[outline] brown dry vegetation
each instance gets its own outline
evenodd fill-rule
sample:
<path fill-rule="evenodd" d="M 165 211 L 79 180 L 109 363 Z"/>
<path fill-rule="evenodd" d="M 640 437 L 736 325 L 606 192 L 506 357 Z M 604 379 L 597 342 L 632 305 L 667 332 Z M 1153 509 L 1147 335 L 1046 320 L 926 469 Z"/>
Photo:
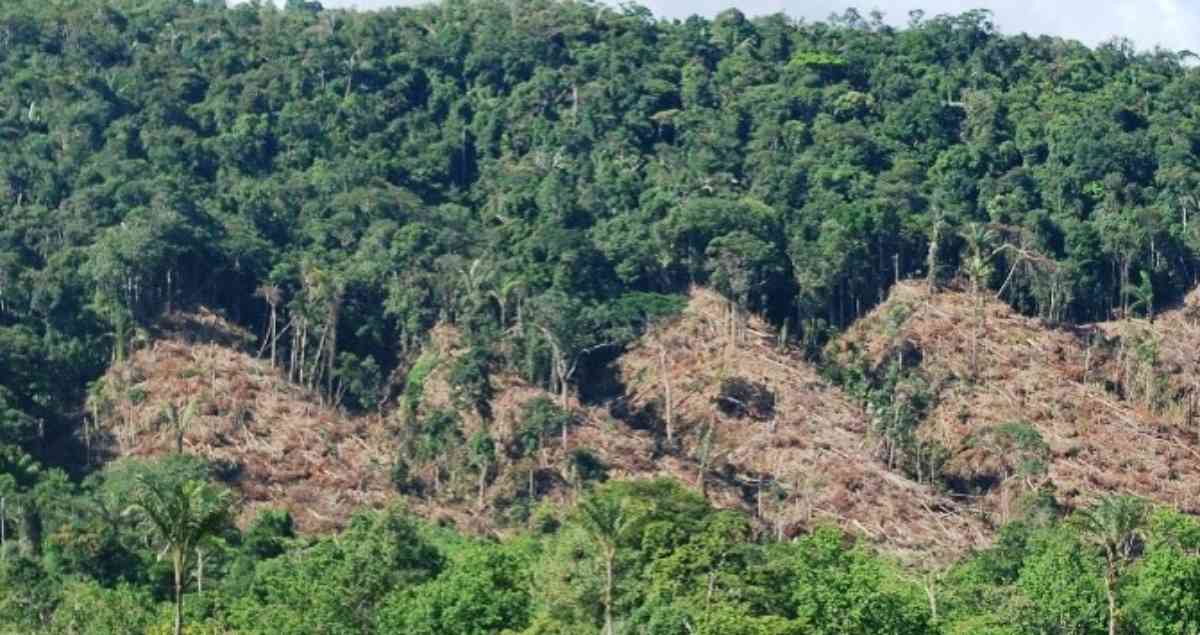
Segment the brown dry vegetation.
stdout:
<path fill-rule="evenodd" d="M 165 323 L 164 337 L 132 353 L 127 361 L 109 370 L 89 402 L 92 420 L 108 453 L 137 456 L 159 455 L 173 451 L 176 440 L 166 412 L 173 406 L 187 422 L 183 451 L 208 458 L 227 475 L 231 485 L 244 498 L 243 521 L 265 504 L 289 508 L 302 531 L 321 531 L 342 526 L 354 509 L 381 504 L 392 494 L 387 474 L 391 464 L 390 437 L 378 417 L 347 418 L 321 405 L 317 395 L 287 382 L 270 364 L 226 345 L 238 341 L 246 342 L 245 334 L 213 314 L 174 316 Z"/>
<path fill-rule="evenodd" d="M 825 521 L 866 536 L 895 552 L 952 553 L 986 541 L 986 527 L 973 513 L 927 486 L 890 472 L 875 458 L 868 435 L 866 414 L 837 388 L 824 380 L 794 351 L 780 349 L 776 332 L 758 318 L 740 318 L 731 326 L 728 303 L 712 291 L 695 289 L 682 317 L 650 334 L 618 361 L 627 392 L 627 406 L 634 412 L 665 412 L 666 379 L 670 379 L 676 435 L 683 456 L 692 457 L 680 470 L 688 481 L 696 481 L 695 457 L 703 451 L 703 433 L 712 429 L 721 476 L 712 480 L 727 486 L 713 496 L 723 505 L 744 505 L 772 530 L 785 534 Z M 763 386 L 775 395 L 775 409 L 770 416 L 744 416 L 736 409 L 720 408 L 721 385 L 732 377 Z M 731 488 L 746 494 L 741 501 L 728 499 Z"/>
<path fill-rule="evenodd" d="M 1192 513 L 1200 511 L 1200 460 L 1194 418 L 1186 404 L 1197 372 L 1195 356 L 1200 337 L 1188 307 L 1162 315 L 1155 323 L 1133 320 L 1074 328 L 1057 328 L 1018 314 L 988 295 L 979 314 L 971 294 L 953 289 L 930 295 L 925 284 L 911 282 L 895 286 L 890 297 L 831 346 L 832 355 L 844 364 L 862 363 L 878 374 L 900 350 L 936 394 L 936 405 L 921 426 L 921 434 L 944 445 L 953 455 L 947 466 L 949 476 L 966 483 L 988 477 L 995 486 L 985 489 L 982 504 L 1003 521 L 1011 498 L 1022 491 L 1045 485 L 1052 486 L 1059 501 L 1074 507 L 1101 493 L 1130 493 L 1173 505 Z M 989 428 L 1011 422 L 1024 422 L 1036 429 L 1050 449 L 1045 474 L 1025 479 L 1004 479 L 1003 464 L 1010 460 L 976 442 Z M 978 349 L 977 367 L 970 365 L 973 345 Z"/>
<path fill-rule="evenodd" d="M 173 316 L 123 364 L 115 365 L 92 395 L 89 438 L 99 453 L 145 456 L 170 452 L 176 443 L 164 412 L 195 405 L 183 449 L 214 461 L 246 501 L 246 518 L 265 504 L 291 509 L 304 532 L 340 527 L 355 509 L 398 497 L 390 473 L 394 458 L 405 450 L 411 423 L 438 410 L 458 410 L 464 440 L 485 427 L 497 442 L 497 460 L 488 475 L 482 509 L 478 500 L 478 476 L 461 444 L 439 465 L 414 463 L 409 474 L 421 485 L 408 499 L 414 512 L 477 532 L 491 532 L 515 520 L 508 511 L 534 488 L 537 498 L 566 503 L 577 494 L 569 456 L 578 449 L 588 450 L 617 478 L 673 477 L 704 491 L 715 505 L 744 509 L 764 532 L 787 536 L 818 523 L 834 523 L 899 555 L 941 558 L 987 542 L 995 525 L 1009 517 L 1015 497 L 1048 484 L 1065 504 L 1078 505 L 1100 492 L 1128 492 L 1200 512 L 1200 445 L 1196 433 L 1200 300 L 1160 315 L 1153 324 L 1137 319 L 1063 330 L 1019 315 L 989 296 L 979 306 L 970 294 L 950 289 L 930 296 L 922 283 L 895 286 L 890 297 L 829 347 L 830 359 L 878 375 L 896 358 L 936 396 L 918 434 L 949 449 L 945 481 L 964 490 L 952 497 L 885 467 L 869 412 L 785 345 L 770 326 L 753 316 L 731 316 L 728 303 L 713 292 L 695 288 L 682 315 L 653 329 L 611 365 L 623 395 L 601 406 L 569 401 L 574 423 L 564 443 L 556 434 L 535 457 L 513 454 L 526 403 L 557 397 L 510 374 L 495 375 L 491 419 L 455 406 L 448 371 L 463 350 L 462 334 L 449 325 L 436 328 L 422 357 L 432 365 L 414 408 L 392 407 L 387 415 L 351 417 L 320 404 L 319 396 L 289 383 L 248 347 L 251 337 L 210 313 Z M 984 441 L 989 430 L 1008 422 L 1027 422 L 1049 446 L 1045 472 L 1017 477 L 1013 456 Z M 760 402 L 728 392 L 739 384 Z"/>

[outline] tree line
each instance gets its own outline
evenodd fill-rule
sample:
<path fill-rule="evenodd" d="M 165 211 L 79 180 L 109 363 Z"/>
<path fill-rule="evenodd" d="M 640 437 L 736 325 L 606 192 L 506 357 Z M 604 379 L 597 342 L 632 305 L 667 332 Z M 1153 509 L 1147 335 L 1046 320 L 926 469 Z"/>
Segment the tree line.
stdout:
<path fill-rule="evenodd" d="M 1109 496 L 1073 513 L 1060 509 L 1044 491 L 1026 495 L 992 547 L 959 558 L 902 564 L 834 528 L 816 524 L 795 539 L 783 541 L 758 533 L 745 513 L 712 508 L 699 494 L 670 479 L 590 484 L 573 507 L 540 506 L 524 526 L 503 539 L 472 538 L 448 526 L 422 522 L 399 506 L 359 513 L 337 536 L 298 536 L 287 512 L 264 508 L 241 531 L 231 522 L 237 510 L 228 492 L 211 482 L 211 467 L 183 454 L 152 462 L 131 459 L 116 462 L 78 486 L 64 479 L 45 480 L 38 493 L 53 503 L 46 518 L 51 537 L 42 545 L 0 543 L 0 631 L 19 633 L 336 633 L 660 635 L 944 634 L 1145 634 L 1192 633 L 1200 624 L 1200 525 L 1195 518 L 1130 497 Z"/>

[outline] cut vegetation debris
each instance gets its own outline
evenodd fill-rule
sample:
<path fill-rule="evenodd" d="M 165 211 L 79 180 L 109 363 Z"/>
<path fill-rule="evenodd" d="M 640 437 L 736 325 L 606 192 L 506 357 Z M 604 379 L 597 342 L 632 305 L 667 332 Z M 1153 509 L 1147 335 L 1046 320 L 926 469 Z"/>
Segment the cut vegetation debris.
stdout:
<path fill-rule="evenodd" d="M 931 295 L 924 284 L 912 282 L 895 286 L 889 298 L 830 347 L 830 356 L 845 366 L 860 366 L 868 376 L 883 377 L 891 365 L 928 388 L 932 405 L 919 425 L 920 437 L 944 447 L 949 453 L 944 478 L 967 494 L 980 495 L 992 515 L 1002 522 L 1009 514 L 1012 499 L 1031 490 L 1051 490 L 1058 501 L 1074 508 L 1108 492 L 1128 493 L 1171 504 L 1191 513 L 1200 512 L 1200 452 L 1195 423 L 1194 387 L 1197 375 L 1194 352 L 1200 345 L 1200 334 L 1187 307 L 1166 313 L 1153 322 L 1133 320 L 1063 329 L 1016 313 L 988 295 L 979 305 L 969 292 L 949 290 Z"/>
<path fill-rule="evenodd" d="M 833 523 L 909 560 L 950 557 L 990 541 L 993 529 L 1047 493 L 1066 506 L 1082 505 L 1102 492 L 1128 492 L 1200 513 L 1200 445 L 1196 432 L 1196 360 L 1188 352 L 1200 349 L 1195 303 L 1161 314 L 1155 321 L 1129 320 L 1064 330 L 1015 313 L 1005 304 L 953 288 L 930 295 L 924 283 L 897 284 L 888 299 L 827 347 L 827 359 L 840 373 L 830 382 L 761 319 L 738 311 L 712 290 L 693 288 L 683 314 L 659 324 L 611 362 L 607 377 L 589 379 L 612 386 L 606 397 L 585 403 L 503 373 L 488 377 L 486 408 L 470 407 L 457 378 L 470 351 L 461 332 L 450 326 L 437 327 L 384 415 L 350 416 L 321 404 L 318 394 L 294 386 L 246 347 L 251 338 L 213 314 L 173 315 L 158 334 L 113 368 L 92 390 L 90 441 L 96 453 L 145 456 L 182 450 L 208 458 L 246 500 L 246 518 L 264 505 L 287 507 L 305 532 L 342 527 L 354 510 L 404 495 L 417 513 L 483 534 L 529 521 L 539 500 L 571 501 L 590 480 L 670 476 L 693 486 L 717 505 L 748 511 L 762 532 L 784 537 Z M 902 410 L 910 437 L 897 437 Z"/>
<path fill-rule="evenodd" d="M 98 449 L 123 455 L 146 456 L 182 450 L 208 459 L 244 499 L 243 520 L 251 519 L 262 506 L 287 507 L 302 531 L 324 531 L 341 527 L 358 508 L 380 506 L 390 495 L 391 439 L 379 417 L 347 418 L 321 404 L 318 395 L 289 383 L 265 361 L 217 342 L 236 342 L 237 329 L 213 315 L 175 316 L 168 325 L 204 324 L 205 329 L 167 330 L 167 336 L 133 352 L 125 363 L 114 366 L 93 389 L 88 405 L 100 437 L 107 445 Z"/>

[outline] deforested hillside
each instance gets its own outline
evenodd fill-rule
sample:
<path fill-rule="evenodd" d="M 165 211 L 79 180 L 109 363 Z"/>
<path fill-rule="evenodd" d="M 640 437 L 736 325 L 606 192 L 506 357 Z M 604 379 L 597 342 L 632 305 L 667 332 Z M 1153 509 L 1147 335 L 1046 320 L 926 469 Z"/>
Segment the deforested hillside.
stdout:
<path fill-rule="evenodd" d="M 1158 316 L 1153 322 L 1137 318 L 1095 325 L 1058 325 L 1020 315 L 991 296 L 953 288 L 931 293 L 926 283 L 916 282 L 895 286 L 887 300 L 830 346 L 830 354 L 843 368 L 846 381 L 875 396 L 887 391 L 887 405 L 876 410 L 876 427 L 881 437 L 904 434 L 888 420 L 894 411 L 903 409 L 915 436 L 946 451 L 941 471 L 947 485 L 965 494 L 984 495 L 988 506 L 1003 522 L 1017 498 L 1048 487 L 1060 503 L 1076 507 L 1112 492 L 1131 493 L 1194 513 L 1200 511 L 1200 441 L 1195 424 L 1195 347 L 1200 341 L 1191 308 L 1183 307 Z"/>
<path fill-rule="evenodd" d="M 877 454 L 867 413 L 824 379 L 763 320 L 747 315 L 732 316 L 729 302 L 710 290 L 695 288 L 678 316 L 665 320 L 611 362 L 611 381 L 620 391 L 599 404 L 583 404 L 572 391 L 566 399 L 507 374 L 488 377 L 486 409 L 481 412 L 470 401 L 471 352 L 458 328 L 439 326 L 408 373 L 405 390 L 378 414 L 353 416 L 322 403 L 320 395 L 289 383 L 282 371 L 244 347 L 252 337 L 212 313 L 170 315 L 153 339 L 142 343 L 94 385 L 88 404 L 94 423 L 89 441 L 95 459 L 162 456 L 182 451 L 211 461 L 220 477 L 243 497 L 245 520 L 264 507 L 290 510 L 302 532 L 323 532 L 344 527 L 352 512 L 403 498 L 414 512 L 479 534 L 504 531 L 523 522 L 513 509 L 531 510 L 539 501 L 567 505 L 588 485 L 612 479 L 676 478 L 718 507 L 747 511 L 762 534 L 784 539 L 832 523 L 897 556 L 944 559 L 989 542 L 992 529 L 979 513 L 925 483 L 888 470 Z"/>
<path fill-rule="evenodd" d="M 778 332 L 762 320 L 736 311 L 733 305 L 713 291 L 693 288 L 689 303 L 677 319 L 659 324 L 616 362 L 626 392 L 617 405 L 632 425 L 652 426 L 666 451 L 673 451 L 716 473 L 708 479 L 738 485 L 746 494 L 759 518 L 779 533 L 789 535 L 829 522 L 871 539 L 892 552 L 953 553 L 987 542 L 990 531 L 973 509 L 938 492 L 932 483 L 889 470 L 879 458 L 868 412 L 824 378 Z"/>
<path fill-rule="evenodd" d="M 236 346 L 252 338 L 213 313 L 171 314 L 160 337 L 136 347 L 125 361 L 114 365 L 92 388 L 89 397 L 91 447 L 97 458 L 149 457 L 183 453 L 204 458 L 241 497 L 243 521 L 253 518 L 264 507 L 289 510 L 301 532 L 328 531 L 344 527 L 353 512 L 378 507 L 396 495 L 390 478 L 395 440 L 378 416 L 350 417 L 322 403 L 319 394 L 292 384 L 266 360 Z"/>

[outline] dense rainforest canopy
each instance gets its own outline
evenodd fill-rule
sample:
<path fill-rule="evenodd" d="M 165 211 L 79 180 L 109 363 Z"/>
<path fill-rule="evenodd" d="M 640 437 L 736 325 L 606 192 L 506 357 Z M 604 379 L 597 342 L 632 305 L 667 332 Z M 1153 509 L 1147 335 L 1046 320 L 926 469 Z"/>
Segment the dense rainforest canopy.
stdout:
<path fill-rule="evenodd" d="M 92 470 L 83 445 L 89 386 L 178 307 L 212 306 L 258 335 L 261 354 L 334 405 L 358 413 L 402 404 L 405 383 L 434 324 L 454 323 L 473 347 L 455 378 L 470 406 L 487 409 L 490 373 L 499 367 L 563 394 L 658 317 L 675 311 L 689 285 L 710 285 L 741 309 L 765 315 L 810 354 L 875 304 L 898 279 L 920 276 L 937 285 L 965 275 L 1028 315 L 1066 324 L 1153 313 L 1191 290 L 1199 273 L 1200 79 L 1186 52 L 1141 52 L 1124 39 L 1091 48 L 1063 39 L 998 33 L 985 10 L 945 17 L 913 13 L 906 29 L 851 10 L 816 23 L 727 11 L 711 19 L 660 22 L 644 8 L 557 0 L 445 0 L 437 5 L 362 13 L 325 10 L 316 2 L 226 4 L 220 0 L 5 0 L 0 8 L 0 492 L 22 506 L 23 538 L 40 537 L 42 522 L 69 517 L 62 500 Z M 617 559 L 636 552 L 647 605 L 619 596 L 620 615 L 648 633 L 692 632 L 702 605 L 704 633 L 925 632 L 940 619 L 919 585 L 827 534 L 815 534 L 783 555 L 743 543 L 743 521 L 707 510 L 681 492 L 651 495 L 689 507 L 655 532 L 588 542 L 568 532 L 550 541 L 486 547 L 461 538 L 423 536 L 402 514 L 366 516 L 339 541 L 319 542 L 283 557 L 286 520 L 273 516 L 227 543 L 217 571 L 236 592 L 199 609 L 231 629 L 323 619 L 269 632 L 440 632 L 593 632 L 604 619 L 591 587 L 552 587 L 564 595 L 529 599 L 524 576 L 567 576 L 554 561 L 620 544 Z M 1103 626 L 1103 575 L 1081 534 L 1047 523 L 1014 529 L 985 560 L 964 565 L 960 609 L 1002 603 L 1044 630 L 1026 631 L 975 621 L 955 632 L 1091 632 Z M 29 596 L 0 595 L 0 615 L 21 632 L 115 603 L 149 607 L 164 587 L 147 546 L 99 525 L 91 553 L 63 550 L 47 566 L 28 559 L 5 560 L 1 589 L 19 579 Z M 1145 561 L 1195 585 L 1195 528 L 1171 516 Z M 334 616 L 292 603 L 333 571 L 352 578 L 363 553 L 382 548 L 396 563 L 363 584 L 331 580 L 329 596 L 302 598 Z M 1142 578 L 1131 595 L 1196 613 L 1187 596 L 1170 600 Z M 113 476 L 87 481 L 80 505 L 103 501 Z M 1045 600 L 1054 575 L 1072 586 L 1068 605 Z M 849 571 L 847 579 L 774 583 L 784 569 L 805 579 Z M 1196 621 L 1147 626 L 1145 632 L 1192 632 Z M 831 622 L 887 614 L 888 623 Z M 491 604 L 463 600 L 463 584 Z M 830 602 L 864 602 L 848 613 Z M 452 618 L 475 626 L 434 626 Z"/>

